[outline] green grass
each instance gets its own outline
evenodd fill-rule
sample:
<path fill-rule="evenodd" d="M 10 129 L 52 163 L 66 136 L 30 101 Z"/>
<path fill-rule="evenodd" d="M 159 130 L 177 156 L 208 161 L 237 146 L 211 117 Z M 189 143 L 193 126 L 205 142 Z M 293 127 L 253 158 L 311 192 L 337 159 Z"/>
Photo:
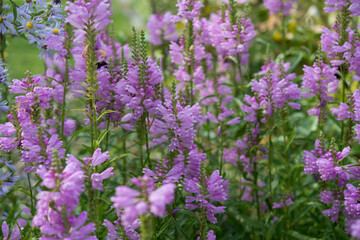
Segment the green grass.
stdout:
<path fill-rule="evenodd" d="M 21 39 L 17 39 L 13 38 L 8 42 L 8 46 L 6 50 L 6 60 L 7 66 L 9 70 L 9 79 L 20 79 L 24 77 L 27 70 L 34 74 L 39 74 L 43 73 L 44 69 L 44 60 L 40 60 L 38 56 L 40 52 L 40 50 L 34 46 L 30 45 L 27 40 Z"/>

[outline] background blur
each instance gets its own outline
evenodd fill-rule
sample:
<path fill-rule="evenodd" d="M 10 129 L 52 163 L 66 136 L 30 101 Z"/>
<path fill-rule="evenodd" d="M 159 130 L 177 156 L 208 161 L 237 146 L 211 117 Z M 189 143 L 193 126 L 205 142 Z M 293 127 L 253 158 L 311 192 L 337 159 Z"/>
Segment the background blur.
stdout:
<path fill-rule="evenodd" d="M 323 9 L 324 1 L 320 0 L 302 0 L 297 3 L 294 12 L 288 20 L 288 28 L 287 41 L 291 44 L 288 44 L 288 53 L 287 60 L 292 57 L 296 64 L 296 72 L 301 73 L 302 65 L 306 63 L 310 65 L 314 57 L 312 53 L 316 51 L 319 42 L 321 29 L 322 25 L 328 26 L 335 21 L 335 15 L 324 14 Z M 176 12 L 176 0 L 113 0 L 113 23 L 110 28 L 111 34 L 115 37 L 122 43 L 127 43 L 132 26 L 134 26 L 139 30 L 146 30 L 146 23 L 148 18 L 152 12 L 163 13 L 167 11 Z M 274 57 L 280 53 L 282 38 L 280 30 L 281 19 L 277 16 L 269 16 L 268 11 L 263 5 L 261 0 L 250 1 L 248 13 L 256 27 L 257 32 L 257 36 L 250 52 L 252 73 L 256 72 L 262 65 L 265 51 Z M 30 46 L 25 39 L 9 39 L 6 54 L 7 67 L 9 68 L 10 78 L 22 78 L 26 70 L 30 71 L 34 74 L 39 74 L 44 72 L 44 60 L 38 62 L 38 55 L 41 51 L 34 46 Z M 207 8 L 203 9 L 203 16 L 207 16 L 210 12 L 220 8 L 221 0 L 205 0 Z"/>

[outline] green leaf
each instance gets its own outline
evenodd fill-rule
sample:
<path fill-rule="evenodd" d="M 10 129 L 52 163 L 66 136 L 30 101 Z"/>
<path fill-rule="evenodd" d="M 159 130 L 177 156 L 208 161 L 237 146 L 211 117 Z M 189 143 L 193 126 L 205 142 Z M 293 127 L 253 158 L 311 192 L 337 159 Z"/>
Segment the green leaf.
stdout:
<path fill-rule="evenodd" d="M 345 240 L 349 239 L 349 238 L 345 231 L 337 225 L 335 228 L 336 235 L 337 239 L 347 239 Z"/>
<path fill-rule="evenodd" d="M 5 51 L 6 47 L 6 35 L 3 35 L 3 40 L 1 46 L 1 51 Z"/>
<path fill-rule="evenodd" d="M 12 3 L 13 17 L 14 18 L 13 21 L 16 21 L 17 17 L 17 7 L 15 3 L 14 2 L 10 2 Z"/>
<path fill-rule="evenodd" d="M 1 203 L 7 198 L 15 191 L 18 190 L 13 188 L 6 194 L 6 195 L 1 198 L 0 199 L 0 203 Z"/>
<path fill-rule="evenodd" d="M 289 230 L 288 232 L 288 236 L 289 235 L 296 238 L 296 239 L 309 240 L 317 240 L 320 238 L 315 238 L 304 235 L 298 232 L 293 230 Z"/>
<path fill-rule="evenodd" d="M 89 146 L 85 144 L 82 144 L 83 147 L 86 148 L 89 153 L 93 152 L 92 151 L 92 148 Z"/>
<path fill-rule="evenodd" d="M 100 144 L 107 134 L 108 134 L 109 130 L 106 129 L 102 131 L 99 136 L 97 141 L 97 145 L 101 145 Z"/>
<path fill-rule="evenodd" d="M 35 189 L 41 184 L 42 180 L 39 180 L 33 187 L 33 189 Z"/>
<path fill-rule="evenodd" d="M 209 95 L 205 97 L 200 100 L 200 103 L 204 100 L 214 97 L 218 97 L 217 96 L 216 94 L 213 94 Z"/>
<path fill-rule="evenodd" d="M 85 113 L 89 119 L 93 119 L 92 118 L 86 110 L 82 109 L 73 109 L 76 111 L 81 111 Z"/>
<path fill-rule="evenodd" d="M 304 55 L 302 55 L 304 54 L 300 52 L 297 56 L 291 63 L 291 69 L 290 67 L 289 72 L 293 72 L 294 70 L 301 61 L 302 60 Z"/>
<path fill-rule="evenodd" d="M 187 234 L 185 234 L 185 233 L 181 227 L 179 226 L 178 222 L 174 219 L 173 218 L 173 222 L 176 228 L 182 233 L 183 237 L 185 237 L 185 239 L 189 239 L 191 238 L 188 238 Z"/>
<path fill-rule="evenodd" d="M 131 153 L 125 153 L 127 154 L 123 154 L 117 157 L 112 158 L 112 159 L 106 162 L 106 165 L 108 165 L 117 160 L 128 156 L 135 158 L 137 157 Z"/>
<path fill-rule="evenodd" d="M 20 189 L 19 190 L 19 191 L 25 194 L 30 197 L 30 193 L 24 190 Z"/>
<path fill-rule="evenodd" d="M 8 222 L 10 220 L 11 222 L 14 218 L 15 214 L 18 210 L 18 204 L 15 204 L 15 205 L 8 214 L 7 218 Z"/>
<path fill-rule="evenodd" d="M 97 121 L 100 121 L 103 117 L 105 115 L 109 113 L 113 113 L 117 111 L 109 110 L 107 110 L 101 114 L 97 119 Z"/>
<path fill-rule="evenodd" d="M 72 135 L 70 139 L 67 143 L 66 147 L 67 149 L 67 147 L 74 138 L 79 134 L 87 130 L 85 129 L 81 129 L 77 131 L 73 134 Z"/>
<path fill-rule="evenodd" d="M 249 183 L 245 182 L 241 182 L 237 184 L 239 185 L 250 186 L 250 187 L 259 191 L 262 191 L 265 190 L 259 187 L 254 184 Z"/>
<path fill-rule="evenodd" d="M 296 132 L 296 126 L 294 126 L 294 128 L 290 136 L 287 144 L 285 148 L 285 152 L 288 150 L 292 143 L 294 139 Z"/>
<path fill-rule="evenodd" d="M 229 59 L 236 64 L 238 64 L 238 63 L 237 59 L 233 56 L 228 56 L 224 58 L 224 60 L 227 59 Z"/>
<path fill-rule="evenodd" d="M 241 100 L 237 98 L 234 98 L 233 101 L 239 106 L 240 110 L 243 104 Z M 242 111 L 241 112 L 242 114 Z"/>
<path fill-rule="evenodd" d="M 166 228 L 167 230 L 167 228 L 169 225 L 172 219 L 170 217 L 165 223 L 165 225 L 164 223 L 159 231 L 157 231 L 156 236 L 157 239 L 160 235 L 161 237 L 161 235 Z"/>
<path fill-rule="evenodd" d="M 276 229 L 276 224 L 278 223 L 274 222 L 268 230 L 266 236 L 266 240 L 271 240 L 274 233 L 275 227 Z"/>
<path fill-rule="evenodd" d="M 113 203 L 107 199 L 103 197 L 102 197 L 98 198 L 98 199 L 106 203 L 107 205 L 112 206 Z"/>
<path fill-rule="evenodd" d="M 270 45 L 273 49 L 281 50 L 278 45 L 274 43 L 274 42 L 267 39 L 262 38 L 258 37 L 257 39 L 256 37 L 256 42 L 260 43 L 266 46 Z"/>

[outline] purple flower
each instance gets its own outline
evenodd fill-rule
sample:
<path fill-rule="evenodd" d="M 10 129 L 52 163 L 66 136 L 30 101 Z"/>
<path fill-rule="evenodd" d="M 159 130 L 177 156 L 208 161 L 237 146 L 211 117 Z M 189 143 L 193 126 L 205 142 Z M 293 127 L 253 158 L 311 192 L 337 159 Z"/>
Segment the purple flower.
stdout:
<path fill-rule="evenodd" d="M 304 173 L 310 175 L 310 174 L 314 174 L 318 173 L 317 157 L 311 152 L 309 152 L 305 150 L 304 153 L 303 159 L 305 167 L 304 168 Z"/>
<path fill-rule="evenodd" d="M 155 120 L 153 126 L 150 130 L 152 135 L 161 135 L 163 138 L 164 134 L 168 134 L 169 150 L 171 152 L 176 150 L 180 151 L 184 149 L 191 151 L 193 147 L 194 143 L 195 135 L 196 131 L 195 130 L 196 125 L 200 122 L 200 113 L 201 115 L 200 106 L 196 104 L 192 106 L 187 106 L 183 107 L 178 100 L 176 101 L 176 105 L 171 103 L 171 101 L 167 101 L 163 104 L 159 104 L 157 107 L 157 110 L 161 117 Z M 154 141 L 151 145 L 152 146 L 156 145 Z M 175 137 L 170 137 L 172 135 Z"/>
<path fill-rule="evenodd" d="M 144 168 L 143 171 L 144 175 L 148 177 L 154 181 L 154 183 L 162 182 L 162 184 L 172 183 L 176 183 L 177 182 L 181 179 L 184 174 L 184 162 L 178 162 L 174 167 L 170 169 L 170 165 L 168 160 L 166 159 L 165 159 L 161 162 L 156 163 L 155 172 L 150 169 Z"/>
<path fill-rule="evenodd" d="M 113 224 L 109 221 L 105 219 L 103 225 L 105 225 L 108 230 L 107 239 L 110 240 L 118 240 L 121 236 L 121 235 L 117 233 L 117 230 L 120 226 L 124 230 L 127 237 L 131 240 L 141 240 L 140 236 L 136 231 L 136 229 L 140 227 L 140 221 L 141 220 L 137 219 L 132 223 L 130 224 L 126 224 L 122 223 L 120 219 L 119 219 L 113 222 L 115 223 Z M 121 211 L 117 211 L 117 214 L 119 218 L 121 218 Z"/>
<path fill-rule="evenodd" d="M 360 219 L 357 220 L 351 224 L 350 228 L 351 234 L 352 237 L 358 239 L 360 239 Z"/>
<path fill-rule="evenodd" d="M 0 83 L 4 83 L 9 84 L 9 82 L 7 80 L 8 73 L 8 69 L 6 68 L 5 63 L 3 63 L 0 59 Z M 0 26 L 0 31 L 1 29 L 1 24 Z"/>
<path fill-rule="evenodd" d="M 346 147 L 340 152 L 336 152 L 333 148 L 329 151 L 325 149 L 325 146 L 322 146 L 320 141 L 318 139 L 315 144 L 315 149 L 310 152 L 304 151 L 305 154 L 303 158 L 305 166 L 304 171 L 305 174 L 311 174 L 320 175 L 321 180 L 326 181 L 336 181 L 339 186 L 344 187 L 351 178 L 355 180 L 360 178 L 360 168 L 351 164 L 343 166 L 340 166 L 341 161 L 349 155 L 351 151 L 350 147 Z"/>
<path fill-rule="evenodd" d="M 326 204 L 332 204 L 334 201 L 334 193 L 331 191 L 330 191 L 324 190 L 326 191 L 322 191 L 320 194 L 320 201 Z"/>
<path fill-rule="evenodd" d="M 359 16 L 360 14 L 360 4 L 357 0 L 353 0 L 349 1 L 351 4 L 352 5 L 348 6 L 347 7 L 348 1 L 344 0 L 326 0 L 325 4 L 328 5 L 324 8 L 325 12 L 330 13 L 336 11 L 340 11 L 345 8 L 347 8 L 351 13 L 352 11 L 352 16 Z"/>
<path fill-rule="evenodd" d="M 337 116 L 337 120 L 342 121 L 348 118 L 353 119 L 353 113 L 350 111 L 349 110 L 350 107 L 346 104 L 341 102 L 338 108 L 331 108 L 332 114 Z"/>
<path fill-rule="evenodd" d="M 340 39 L 340 37 L 338 33 L 337 32 L 333 32 L 327 28 L 323 26 L 323 28 L 321 38 L 321 42 L 322 50 L 329 53 L 328 57 L 335 57 L 336 52 L 335 54 L 333 51 L 333 47 L 337 44 Z"/>
<path fill-rule="evenodd" d="M 351 119 L 355 121 L 360 121 L 360 92 L 358 89 L 354 91 L 354 93 L 348 96 L 348 104 L 344 103 L 341 102 L 338 108 L 332 108 L 331 110 L 333 114 L 333 115 L 337 115 L 337 120 L 341 120 L 342 121 L 346 119 Z"/>
<path fill-rule="evenodd" d="M 140 196 L 140 192 L 137 191 L 130 188 L 126 186 L 120 186 L 116 188 L 116 193 L 114 198 L 113 196 L 110 200 L 114 202 L 114 207 L 117 208 L 124 208 L 132 205 L 136 203 L 137 202 L 137 198 Z"/>
<path fill-rule="evenodd" d="M 9 30 L 13 30 L 13 25 L 10 21 L 9 16 L 8 16 L 3 13 L 3 14 L 0 15 L 0 33 L 2 34 L 6 34 Z"/>
<path fill-rule="evenodd" d="M 192 20 L 196 17 L 200 15 L 200 10 L 203 6 L 203 5 L 200 1 L 194 0 L 178 0 L 176 5 L 178 9 L 178 11 L 177 16 L 173 18 L 173 21 L 177 22 L 185 19 L 188 20 Z"/>
<path fill-rule="evenodd" d="M 9 227 L 6 221 L 5 220 L 2 224 L 2 231 L 4 238 L 4 240 L 8 239 L 11 240 L 17 240 L 21 239 L 21 235 L 19 227 L 15 224 L 15 226 L 10 236 L 9 235 Z"/>
<path fill-rule="evenodd" d="M 12 164 L 12 160 L 8 161 L 6 157 L 4 156 L 2 157 L 0 157 L 0 167 L 1 169 L 4 165 L 5 166 L 12 171 L 14 171 L 16 169 L 14 165 Z"/>
<path fill-rule="evenodd" d="M 282 208 L 286 206 L 289 206 L 295 203 L 293 201 L 294 196 L 292 194 L 290 197 L 286 196 L 282 196 L 280 197 L 279 195 L 280 202 L 276 203 L 275 201 L 273 204 L 273 209 L 277 209 Z"/>
<path fill-rule="evenodd" d="M 356 187 L 351 184 L 347 184 L 346 187 L 347 189 L 344 190 L 344 212 L 345 216 L 349 219 L 359 219 L 360 217 L 360 205 L 358 202 L 358 201 L 360 198 L 360 191 Z"/>
<path fill-rule="evenodd" d="M 166 204 L 170 204 L 174 201 L 174 197 L 176 185 L 170 183 L 162 186 L 156 190 L 153 189 L 153 184 L 147 176 L 140 178 L 132 178 L 134 184 L 143 189 L 144 190 L 140 192 L 125 186 L 120 186 L 116 188 L 116 192 L 114 197 L 111 197 L 111 201 L 114 203 L 114 207 L 118 209 L 121 208 L 125 208 L 121 218 L 124 224 L 132 224 L 138 217 L 140 215 L 150 212 L 157 216 L 162 217 L 166 214 L 165 210 Z"/>
<path fill-rule="evenodd" d="M 336 11 L 338 11 L 345 7 L 346 3 L 347 4 L 346 0 L 326 0 L 325 3 L 326 5 L 330 5 L 331 6 L 327 6 L 324 8 L 325 12 L 330 13 Z"/>
<path fill-rule="evenodd" d="M 0 198 L 1 198 L 7 194 L 9 192 L 11 187 L 14 186 L 17 179 L 16 177 L 11 177 L 12 173 L 10 172 L 6 172 L 2 170 L 0 170 Z"/>
<path fill-rule="evenodd" d="M 101 153 L 101 149 L 99 148 L 94 151 L 92 158 L 88 159 L 85 160 L 89 162 L 91 161 L 91 164 L 93 167 L 101 164 L 107 160 L 109 160 L 110 159 L 109 152 L 107 151 L 103 153 Z"/>
<path fill-rule="evenodd" d="M 108 220 L 106 218 L 103 223 L 103 224 L 107 229 L 108 230 L 106 238 L 109 240 L 115 240 L 119 238 L 119 236 L 116 230 L 117 230 L 117 227 Z"/>
<path fill-rule="evenodd" d="M 322 50 L 328 53 L 328 58 L 332 58 L 331 63 L 332 66 L 339 66 L 347 62 L 349 65 L 349 71 L 354 72 L 358 75 L 360 75 L 359 63 L 360 57 L 360 51 L 359 49 L 360 45 L 359 38 L 355 31 L 349 27 L 347 28 L 345 33 L 346 35 L 346 41 L 342 45 L 338 44 L 342 41 L 340 36 L 342 31 L 340 24 L 336 24 L 332 27 L 333 31 L 323 26 L 323 32 L 321 38 Z M 340 55 L 340 58 L 336 57 Z"/>
<path fill-rule="evenodd" d="M 335 68 L 331 68 L 327 65 L 322 62 L 323 61 L 319 61 L 314 63 L 313 67 L 304 66 L 304 73 L 302 85 L 302 88 L 308 90 L 307 92 L 303 92 L 303 96 L 306 98 L 317 96 L 319 97 L 319 104 L 314 108 L 309 110 L 308 113 L 310 115 L 317 115 L 322 122 L 326 114 L 325 109 L 327 102 L 330 102 L 334 99 L 328 94 L 336 93 L 339 81 L 336 77 L 337 69 Z M 322 111 L 323 116 L 320 116 Z"/>
<path fill-rule="evenodd" d="M 210 200 L 219 202 L 228 200 L 227 185 L 226 181 L 221 178 L 223 177 L 219 175 L 219 171 L 217 170 L 215 170 L 210 177 L 206 183 L 207 184 L 207 188 L 208 194 L 207 196 Z"/>
<path fill-rule="evenodd" d="M 72 161 L 68 158 L 68 163 L 62 172 L 55 172 L 59 170 L 52 168 L 48 171 L 40 166 L 37 172 L 40 178 L 42 178 L 45 185 L 51 187 L 50 191 L 43 191 L 38 194 L 37 199 L 37 212 L 33 219 L 33 225 L 40 228 L 40 232 L 44 235 L 62 239 L 66 238 L 73 239 L 97 239 L 94 237 L 87 237 L 88 235 L 93 233 L 95 229 L 95 224 L 92 223 L 85 225 L 87 218 L 87 212 L 82 212 L 77 217 L 72 213 L 78 205 L 80 200 L 79 198 L 84 189 L 85 173 L 80 167 L 76 161 Z M 67 232 L 63 220 L 66 217 L 69 229 Z"/>
<path fill-rule="evenodd" d="M 157 91 L 159 87 L 163 80 L 163 75 L 158 65 L 152 59 L 148 58 L 144 63 L 142 59 L 139 63 L 129 66 L 129 68 L 126 77 L 118 82 L 115 87 L 115 97 L 119 99 L 126 109 L 129 109 L 133 111 L 133 114 L 127 116 L 126 121 L 130 120 L 130 124 L 133 125 L 146 113 L 152 115 L 157 112 L 156 106 L 160 103 L 159 99 L 159 95 L 157 95 Z M 139 64 L 143 64 L 146 65 L 146 73 L 141 73 L 141 69 L 139 68 Z M 145 78 L 139 77 L 139 74 L 146 74 Z"/>
<path fill-rule="evenodd" d="M 278 13 L 279 12 L 286 16 L 290 15 L 290 11 L 292 7 L 293 4 L 297 2 L 297 0 L 264 0 L 264 3 L 265 7 L 269 9 L 270 13 L 271 14 L 273 15 Z"/>
<path fill-rule="evenodd" d="M 166 205 L 172 203 L 174 200 L 174 193 L 176 186 L 175 184 L 170 183 L 164 185 L 152 192 L 149 196 L 149 200 L 151 205 L 150 210 L 155 216 L 159 216 L 162 217 L 166 215 Z"/>
<path fill-rule="evenodd" d="M 109 1 L 96 0 L 92 0 L 88 2 L 83 1 L 79 0 L 74 3 L 68 1 L 64 11 L 69 12 L 65 22 L 69 22 L 73 26 L 79 29 L 84 30 L 87 24 L 90 24 L 96 31 L 100 31 L 104 29 L 108 24 L 113 21 L 108 18 L 111 14 Z"/>
<path fill-rule="evenodd" d="M 104 170 L 100 175 L 99 173 L 95 173 L 91 175 L 92 185 L 95 190 L 98 190 L 103 191 L 103 183 L 102 185 L 103 180 L 107 179 L 115 175 L 112 173 L 113 167 L 111 167 Z"/>
<path fill-rule="evenodd" d="M 229 17 L 230 13 L 227 11 L 224 17 L 214 14 L 211 15 L 210 20 L 207 24 L 203 26 L 203 31 L 208 32 L 209 36 L 209 42 L 204 40 L 204 44 L 211 45 L 216 48 L 217 52 L 224 57 L 229 56 L 237 56 L 237 53 L 241 55 L 240 61 L 244 64 L 248 64 L 249 49 L 256 34 L 255 30 L 250 18 L 239 18 L 237 24 L 233 25 L 232 24 Z"/>
<path fill-rule="evenodd" d="M 333 207 L 329 209 L 323 211 L 323 215 L 326 216 L 327 216 L 331 217 L 331 221 L 333 222 L 337 222 L 339 215 L 341 204 L 339 200 L 334 200 L 333 205 Z"/>
<path fill-rule="evenodd" d="M 207 240 L 215 240 L 216 239 L 216 235 L 215 235 L 213 230 L 210 230 L 207 235 Z"/>
<path fill-rule="evenodd" d="M 217 207 L 210 202 L 211 201 L 217 202 L 224 201 L 228 199 L 228 182 L 224 180 L 219 175 L 219 171 L 216 169 L 207 181 L 205 186 L 202 185 L 199 178 L 186 179 L 183 185 L 184 189 L 188 192 L 197 195 L 195 196 L 186 196 L 186 203 L 185 208 L 191 210 L 198 208 L 204 207 L 206 208 L 207 216 L 208 220 L 212 223 L 216 223 L 217 221 L 215 214 L 221 213 L 225 213 L 225 207 L 221 206 Z"/>
<path fill-rule="evenodd" d="M 277 108 L 283 109 L 286 104 L 295 109 L 300 109 L 300 105 L 295 103 L 290 102 L 290 100 L 298 100 L 301 98 L 300 94 L 300 90 L 297 85 L 290 81 L 295 78 L 295 74 L 291 73 L 287 74 L 290 68 L 290 63 L 276 64 L 273 62 L 269 62 L 263 66 L 261 71 L 258 74 L 259 77 L 262 76 L 258 81 L 253 79 L 251 83 L 251 87 L 252 91 L 257 93 L 260 100 L 259 107 L 264 109 L 266 113 L 269 117 L 275 112 Z"/>
<path fill-rule="evenodd" d="M 175 25 L 172 21 L 173 16 L 171 12 L 167 12 L 163 15 L 159 15 L 157 14 L 151 15 L 148 21 L 147 26 L 148 31 L 149 30 L 150 34 L 149 38 L 149 42 L 156 46 L 163 44 L 163 40 L 172 41 L 176 41 L 178 38 Z"/>
<path fill-rule="evenodd" d="M 33 34 L 34 33 L 38 31 L 43 29 L 45 26 L 45 25 L 40 23 L 40 19 L 21 16 L 19 19 L 20 26 L 19 28 L 19 32 L 21 33 L 25 33 L 25 32 Z"/>

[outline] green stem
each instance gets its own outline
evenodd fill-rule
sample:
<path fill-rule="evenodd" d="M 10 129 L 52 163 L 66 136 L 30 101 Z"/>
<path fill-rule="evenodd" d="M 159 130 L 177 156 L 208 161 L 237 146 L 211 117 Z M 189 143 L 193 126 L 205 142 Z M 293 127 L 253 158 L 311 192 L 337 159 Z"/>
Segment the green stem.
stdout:
<path fill-rule="evenodd" d="M 150 155 L 149 140 L 148 131 L 146 121 L 145 124 L 145 141 L 146 149 L 147 159 L 146 161 L 149 168 L 151 169 L 152 166 L 151 165 Z M 146 113 L 147 117 L 146 118 L 148 122 L 150 121 L 149 118 L 149 114 L 148 112 Z"/>
<path fill-rule="evenodd" d="M 98 133 L 97 118 L 96 111 L 95 98 L 95 94 L 92 94 L 92 111 L 93 117 L 92 115 L 94 122 L 94 137 L 96 141 L 98 138 Z"/>
<path fill-rule="evenodd" d="M 268 164 L 269 178 L 269 188 L 270 200 L 270 204 L 272 204 L 272 170 L 273 154 L 273 150 L 272 133 L 272 129 L 270 129 L 269 138 L 269 160 Z"/>
<path fill-rule="evenodd" d="M 140 172 L 142 172 L 142 170 L 144 167 L 143 151 L 143 145 L 141 144 L 139 144 L 140 158 L 141 167 Z"/>
<path fill-rule="evenodd" d="M 34 202 L 33 197 L 33 191 L 30 178 L 30 174 L 28 172 L 27 174 L 28 183 L 29 187 L 29 190 L 31 202 L 31 212 L 34 217 L 35 214 Z"/>
<path fill-rule="evenodd" d="M 157 9 L 156 0 L 150 0 L 150 4 L 152 9 L 152 13 L 155 14 L 157 13 Z"/>
<path fill-rule="evenodd" d="M 126 183 L 126 175 L 125 168 L 126 170 L 127 160 L 125 156 L 123 159 L 122 173 L 123 171 L 122 175 L 123 179 L 123 185 L 127 184 Z M 127 136 L 126 132 L 125 133 L 123 141 L 123 147 L 122 145 L 123 150 L 124 155 L 126 152 L 126 144 Z M 125 130 L 124 131 L 127 131 Z"/>
<path fill-rule="evenodd" d="M 219 171 L 221 176 L 223 173 L 223 169 L 224 161 L 223 157 L 224 147 L 224 135 L 223 133 L 224 129 L 224 125 L 221 121 L 220 126 L 220 157 L 219 155 L 220 161 L 220 167 Z"/>
<path fill-rule="evenodd" d="M 5 62 L 5 47 L 3 49 L 3 45 L 5 46 L 5 42 L 4 44 L 5 39 L 3 34 L 0 34 L 0 50 L 1 58 L 2 62 Z M 3 0 L 0 0 L 0 14 L 3 13 Z"/>
<path fill-rule="evenodd" d="M 283 110 L 281 116 L 282 114 L 283 128 L 283 135 L 284 151 L 286 163 L 286 169 L 289 170 L 289 162 L 288 149 L 286 149 L 287 143 L 288 142 L 286 134 L 288 128 L 286 122 L 286 118 L 285 114 L 286 114 Z"/>
<path fill-rule="evenodd" d="M 66 113 L 66 98 L 67 88 L 69 81 L 69 69 L 70 59 L 72 44 L 72 39 L 73 31 L 71 25 L 68 23 L 66 23 L 65 26 L 66 37 L 65 39 L 64 46 L 67 51 L 67 53 L 65 59 L 65 70 L 63 86 L 63 97 L 61 113 L 61 125 L 60 138 L 63 142 L 64 140 L 64 125 Z"/>
<path fill-rule="evenodd" d="M 92 168 L 90 165 L 87 170 L 87 177 L 86 192 L 88 200 L 89 218 L 91 222 L 95 223 L 96 227 L 96 231 L 98 232 L 100 227 L 100 224 L 98 220 L 98 211 L 97 213 L 98 207 L 98 203 L 96 197 L 96 193 L 93 187 L 92 186 L 92 182 L 91 178 L 92 172 Z"/>
<path fill-rule="evenodd" d="M 241 83 L 241 91 L 243 97 L 245 94 L 245 85 L 242 72 L 241 65 L 241 57 L 239 53 L 237 53 L 238 64 L 237 65 L 240 77 Z"/>
<path fill-rule="evenodd" d="M 140 216 L 141 224 L 141 239 L 144 240 L 150 240 L 153 238 L 154 230 L 153 226 L 154 224 L 153 216 L 149 214 L 145 215 Z"/>
<path fill-rule="evenodd" d="M 187 55 L 188 57 L 190 62 L 188 62 L 187 67 L 187 71 L 190 76 L 190 83 L 189 81 L 190 88 L 189 93 L 190 97 L 190 101 L 191 107 L 194 103 L 193 88 L 194 68 L 194 27 L 193 22 L 191 19 L 188 23 L 188 32 L 187 47 L 186 45 Z"/>
<path fill-rule="evenodd" d="M 287 49 L 286 34 L 286 26 L 285 22 L 286 18 L 283 14 L 282 16 L 282 27 L 281 25 L 282 31 L 282 39 L 283 51 L 284 55 Z"/>
<path fill-rule="evenodd" d="M 107 132 L 105 140 L 105 150 L 108 150 L 109 146 L 109 135 L 110 135 L 109 131 L 110 121 L 109 117 L 107 117 L 106 122 L 106 130 Z"/>
<path fill-rule="evenodd" d="M 259 194 L 257 189 L 255 189 L 256 208 L 257 216 L 258 220 L 260 220 L 260 209 Z M 257 164 L 258 163 L 254 162 L 254 185 L 257 186 L 258 186 L 258 177 L 257 168 Z M 253 157 L 251 154 L 251 162 Z"/>
<path fill-rule="evenodd" d="M 63 142 L 64 140 L 64 126 L 66 111 L 66 106 L 65 108 L 66 103 L 66 99 L 67 85 L 69 77 L 69 68 L 68 70 L 69 63 L 69 59 L 70 58 L 66 57 L 65 68 L 65 76 L 63 86 L 63 99 L 62 103 L 61 118 L 61 127 L 60 138 Z"/>

